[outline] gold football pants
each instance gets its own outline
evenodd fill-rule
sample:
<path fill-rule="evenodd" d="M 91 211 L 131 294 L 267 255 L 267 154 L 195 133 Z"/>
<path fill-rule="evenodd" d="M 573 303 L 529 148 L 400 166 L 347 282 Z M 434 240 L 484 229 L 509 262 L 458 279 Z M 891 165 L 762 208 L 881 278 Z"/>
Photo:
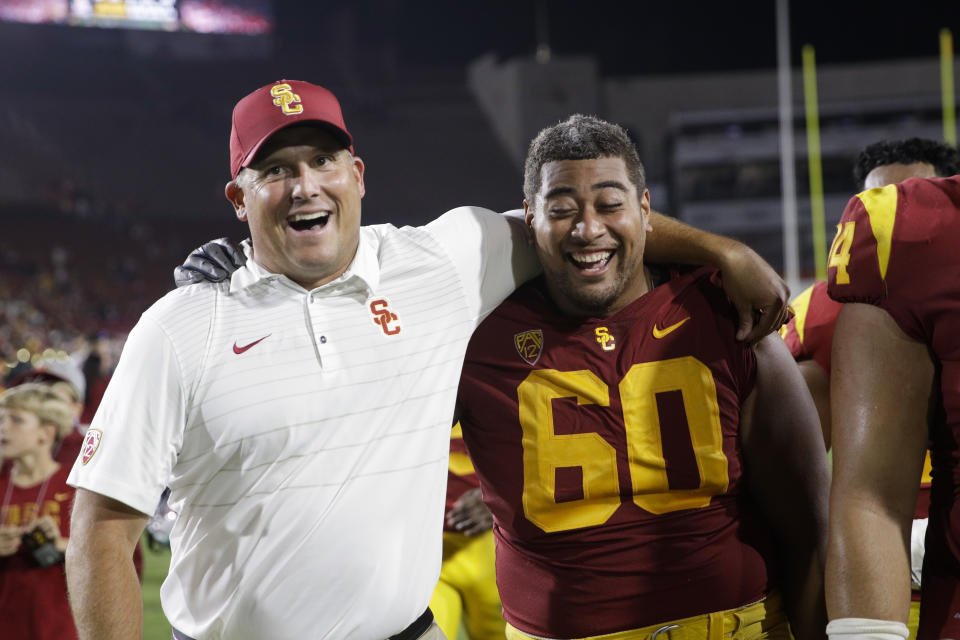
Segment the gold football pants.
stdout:
<path fill-rule="evenodd" d="M 778 594 L 772 593 L 765 598 L 755 603 L 734 609 L 706 614 L 689 618 L 661 623 L 647 627 L 585 638 L 579 640 L 791 640 L 789 625 Z M 525 634 L 508 624 L 506 636 L 508 640 L 537 640 L 532 636 Z"/>
<path fill-rule="evenodd" d="M 462 620 L 471 640 L 504 639 L 505 625 L 495 579 L 494 542 L 492 530 L 472 537 L 457 533 L 443 532 L 443 562 L 440 578 L 431 600 L 430 607 L 438 624 L 448 638 L 455 639 Z"/>

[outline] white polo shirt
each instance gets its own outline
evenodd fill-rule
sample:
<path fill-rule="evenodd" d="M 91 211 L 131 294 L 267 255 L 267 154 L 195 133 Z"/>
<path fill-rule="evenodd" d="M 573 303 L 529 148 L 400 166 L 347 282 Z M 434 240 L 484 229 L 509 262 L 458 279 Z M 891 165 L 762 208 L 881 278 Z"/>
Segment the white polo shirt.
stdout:
<path fill-rule="evenodd" d="M 199 640 L 288 638 L 383 639 L 400 631 L 424 612 L 439 575 L 449 436 L 457 386 L 468 338 L 484 316 L 540 268 L 524 238 L 505 217 L 486 210 L 467 207 L 453 210 L 423 228 L 362 227 L 358 252 L 348 270 L 339 279 L 308 292 L 285 276 L 268 273 L 251 260 L 226 283 L 193 285 L 171 292 L 146 311 L 130 336 L 91 428 L 94 432 L 69 476 L 69 483 L 113 498 L 150 515 L 164 486 L 171 486 L 170 506 L 180 513 L 171 537 L 172 562 L 161 592 L 164 614 L 177 629 Z"/>

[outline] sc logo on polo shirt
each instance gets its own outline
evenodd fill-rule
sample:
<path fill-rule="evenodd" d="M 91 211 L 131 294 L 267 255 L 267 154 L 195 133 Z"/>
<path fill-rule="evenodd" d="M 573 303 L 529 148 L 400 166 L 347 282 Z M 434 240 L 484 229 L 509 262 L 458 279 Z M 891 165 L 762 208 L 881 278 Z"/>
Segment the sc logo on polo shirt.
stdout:
<path fill-rule="evenodd" d="M 371 320 L 382 329 L 385 335 L 390 336 L 400 334 L 402 327 L 398 324 L 399 320 L 397 314 L 390 310 L 388 301 L 383 298 L 379 298 L 370 302 L 369 308 L 373 316 Z"/>

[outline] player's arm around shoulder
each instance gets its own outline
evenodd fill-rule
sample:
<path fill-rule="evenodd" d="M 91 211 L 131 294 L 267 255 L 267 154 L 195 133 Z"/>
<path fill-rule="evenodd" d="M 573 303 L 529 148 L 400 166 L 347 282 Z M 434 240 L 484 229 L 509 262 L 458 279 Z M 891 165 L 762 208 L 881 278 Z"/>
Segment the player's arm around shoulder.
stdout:
<path fill-rule="evenodd" d="M 823 577 L 827 545 L 827 508 L 829 488 L 829 472 L 816 409 L 789 351 L 778 335 L 769 335 L 756 345 L 757 371 L 755 387 L 745 403 L 741 416 L 741 439 L 749 491 L 759 505 L 772 529 L 776 541 L 781 580 L 780 585 L 793 633 L 797 640 L 823 639 L 826 621 Z"/>
<path fill-rule="evenodd" d="M 782 278 L 754 251 L 741 242 L 694 228 L 651 210 L 650 222 L 653 231 L 647 235 L 644 256 L 645 262 L 708 265 L 718 268 L 723 275 L 724 290 L 736 308 L 739 320 L 736 338 L 754 344 L 770 332 L 775 331 L 789 318 L 788 302 L 789 290 Z"/>
<path fill-rule="evenodd" d="M 71 534 L 67 548 L 65 565 L 70 602 L 80 640 L 135 640 L 142 636 L 142 604 L 139 580 L 131 560 L 135 546 L 148 520 L 147 516 L 117 501 L 85 489 L 78 489 L 75 496 L 71 526 Z"/>

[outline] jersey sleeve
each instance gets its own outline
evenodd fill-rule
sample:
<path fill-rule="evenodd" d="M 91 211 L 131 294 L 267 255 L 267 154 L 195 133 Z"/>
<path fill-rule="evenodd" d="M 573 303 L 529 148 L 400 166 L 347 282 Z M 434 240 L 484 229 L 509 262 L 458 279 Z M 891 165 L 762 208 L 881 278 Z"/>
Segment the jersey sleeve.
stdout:
<path fill-rule="evenodd" d="M 837 233 L 831 246 L 828 265 L 828 290 L 832 298 L 840 302 L 857 302 L 878 305 L 882 303 L 886 296 L 885 280 L 889 269 L 894 227 L 899 197 L 896 184 L 859 193 L 849 201 L 837 226 Z"/>
<path fill-rule="evenodd" d="M 461 207 L 449 211 L 427 225 L 427 229 L 446 250 L 460 276 L 468 295 L 469 303 L 478 323 L 520 285 L 538 273 L 540 268 L 533 246 L 529 243 L 520 212 L 516 210 L 503 215 L 477 207 Z"/>
<path fill-rule="evenodd" d="M 170 340 L 159 324 L 148 312 L 141 319 L 128 336 L 115 372 L 89 428 L 81 451 L 68 478 L 68 484 L 115 499 L 147 515 L 152 515 L 178 455 L 185 422 L 186 394 L 182 383 L 181 368 Z"/>
<path fill-rule="evenodd" d="M 886 310 L 909 337 L 922 341 L 929 337 L 930 321 L 935 310 L 930 308 L 930 301 L 937 300 L 942 288 L 950 286 L 951 274 L 956 271 L 955 260 L 957 236 L 954 184 L 946 180 L 911 179 L 905 182 L 863 192 L 850 200 L 842 216 L 829 256 L 828 291 L 831 298 L 839 302 L 869 303 Z"/>
<path fill-rule="evenodd" d="M 781 330 L 781 334 L 795 360 L 814 360 L 828 375 L 830 370 L 832 342 L 836 321 L 841 305 L 830 298 L 827 293 L 827 282 L 819 281 L 810 286 L 793 299 L 790 303 L 795 315 Z"/>

